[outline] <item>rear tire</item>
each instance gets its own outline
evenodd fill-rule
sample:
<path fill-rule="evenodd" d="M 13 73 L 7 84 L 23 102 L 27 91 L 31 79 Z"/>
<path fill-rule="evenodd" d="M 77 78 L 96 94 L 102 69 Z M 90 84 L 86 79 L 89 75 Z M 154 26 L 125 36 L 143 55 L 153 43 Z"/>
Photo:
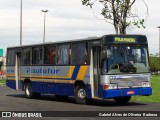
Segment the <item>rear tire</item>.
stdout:
<path fill-rule="evenodd" d="M 126 104 L 130 101 L 131 97 L 132 96 L 127 96 L 123 97 L 119 97 L 113 99 L 117 102 L 117 103 L 122 105 Z"/>
<path fill-rule="evenodd" d="M 30 83 L 25 83 L 25 87 L 24 92 L 25 90 L 25 96 L 28 98 L 32 98 L 32 87 Z"/>
<path fill-rule="evenodd" d="M 42 95 L 39 93 L 32 92 L 32 87 L 31 83 L 25 83 L 25 89 L 24 87 L 25 95 L 27 98 L 38 98 Z"/>

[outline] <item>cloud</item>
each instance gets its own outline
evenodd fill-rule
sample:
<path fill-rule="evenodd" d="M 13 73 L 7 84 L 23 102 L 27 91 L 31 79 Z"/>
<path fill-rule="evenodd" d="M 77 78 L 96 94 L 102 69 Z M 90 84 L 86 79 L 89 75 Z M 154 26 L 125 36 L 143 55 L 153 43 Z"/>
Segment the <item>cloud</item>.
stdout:
<path fill-rule="evenodd" d="M 44 15 L 41 11 L 42 9 L 49 10 L 46 17 L 46 42 L 62 40 L 75 39 L 84 38 L 92 36 L 101 36 L 105 34 L 115 34 L 114 28 L 112 25 L 101 20 L 97 20 L 94 16 L 90 8 L 82 5 L 80 0 L 59 0 L 61 1 L 55 0 L 23 0 L 23 44 L 31 44 L 42 43 L 43 39 L 43 22 Z M 1 31 L 0 38 L 1 44 L 9 46 L 14 46 L 19 45 L 20 25 L 19 20 L 20 22 L 20 0 L 6 0 L 0 0 L 1 4 L 0 5 L 1 10 L 0 13 L 1 22 L 0 23 L 0 33 Z M 148 37 L 150 52 L 153 53 L 158 53 L 158 29 L 155 27 L 159 25 L 160 20 L 157 13 L 159 10 L 159 1 L 151 0 L 153 1 L 146 1 L 148 5 L 149 9 L 149 15 L 146 24 L 146 29 L 136 29 L 136 28 L 128 32 L 131 34 L 144 34 Z M 140 9 L 139 14 L 143 13 L 145 17 L 145 10 L 143 5 Z M 98 8 L 94 8 L 95 12 Z M 136 7 L 141 7 L 140 5 Z M 137 3 L 138 5 L 138 0 Z"/>

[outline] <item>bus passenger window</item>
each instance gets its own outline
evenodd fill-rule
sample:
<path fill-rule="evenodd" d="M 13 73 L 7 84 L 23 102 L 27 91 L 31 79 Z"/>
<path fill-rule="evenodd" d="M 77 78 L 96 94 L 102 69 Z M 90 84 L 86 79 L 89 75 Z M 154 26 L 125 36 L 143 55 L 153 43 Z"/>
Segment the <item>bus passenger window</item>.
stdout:
<path fill-rule="evenodd" d="M 57 50 L 58 54 L 57 56 L 58 62 L 58 64 L 62 64 L 63 65 L 64 64 L 65 65 L 69 64 L 70 52 L 70 45 L 69 44 L 67 45 L 62 45 L 58 46 L 58 50 L 57 48 L 58 52 Z"/>
<path fill-rule="evenodd" d="M 87 59 L 88 51 L 87 44 L 85 43 L 81 43 L 77 44 L 73 44 L 72 47 L 71 52 L 72 64 L 75 65 L 87 65 L 88 64 L 87 61 L 88 63 Z"/>
<path fill-rule="evenodd" d="M 44 64 L 56 64 L 56 46 L 44 46 Z"/>
<path fill-rule="evenodd" d="M 42 64 L 42 47 L 40 46 L 36 46 L 38 47 L 34 47 L 32 53 L 32 63 L 36 65 L 38 65 Z"/>
<path fill-rule="evenodd" d="M 15 50 L 8 50 L 7 55 L 8 56 L 7 61 L 7 65 L 15 65 L 15 63 L 16 55 Z"/>
<path fill-rule="evenodd" d="M 22 52 L 22 64 L 25 65 L 30 65 L 31 59 L 31 48 L 24 48 Z"/>

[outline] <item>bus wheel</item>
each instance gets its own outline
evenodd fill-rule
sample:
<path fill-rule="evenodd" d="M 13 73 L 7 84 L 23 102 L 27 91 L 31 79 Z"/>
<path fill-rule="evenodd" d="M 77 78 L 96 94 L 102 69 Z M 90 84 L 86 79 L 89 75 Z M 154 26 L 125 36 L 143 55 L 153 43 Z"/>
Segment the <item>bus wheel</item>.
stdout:
<path fill-rule="evenodd" d="M 24 88 L 25 92 L 25 96 L 28 98 L 32 98 L 32 87 L 30 83 L 26 83 L 25 86 L 25 90 Z"/>
<path fill-rule="evenodd" d="M 41 94 L 39 93 L 32 92 L 32 85 L 30 83 L 26 83 L 25 86 L 25 90 L 24 88 L 25 92 L 25 96 L 28 98 L 39 98 Z"/>
<path fill-rule="evenodd" d="M 91 100 L 87 98 L 87 94 L 86 90 L 84 86 L 81 86 L 77 85 L 75 89 L 75 98 L 77 103 L 82 104 L 89 104 L 89 103 Z"/>
<path fill-rule="evenodd" d="M 132 96 L 127 96 L 123 97 L 118 97 L 113 99 L 119 104 L 126 104 L 130 101 L 131 97 Z"/>

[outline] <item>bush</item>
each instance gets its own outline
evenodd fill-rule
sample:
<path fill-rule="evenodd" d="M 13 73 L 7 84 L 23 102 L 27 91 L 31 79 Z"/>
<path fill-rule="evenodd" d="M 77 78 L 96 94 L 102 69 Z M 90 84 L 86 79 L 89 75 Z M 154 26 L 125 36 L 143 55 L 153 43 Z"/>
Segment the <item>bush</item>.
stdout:
<path fill-rule="evenodd" d="M 153 55 L 152 53 L 149 58 L 150 62 L 151 72 L 154 73 L 158 73 L 159 70 L 160 72 L 160 57 L 159 59 L 158 54 Z"/>

